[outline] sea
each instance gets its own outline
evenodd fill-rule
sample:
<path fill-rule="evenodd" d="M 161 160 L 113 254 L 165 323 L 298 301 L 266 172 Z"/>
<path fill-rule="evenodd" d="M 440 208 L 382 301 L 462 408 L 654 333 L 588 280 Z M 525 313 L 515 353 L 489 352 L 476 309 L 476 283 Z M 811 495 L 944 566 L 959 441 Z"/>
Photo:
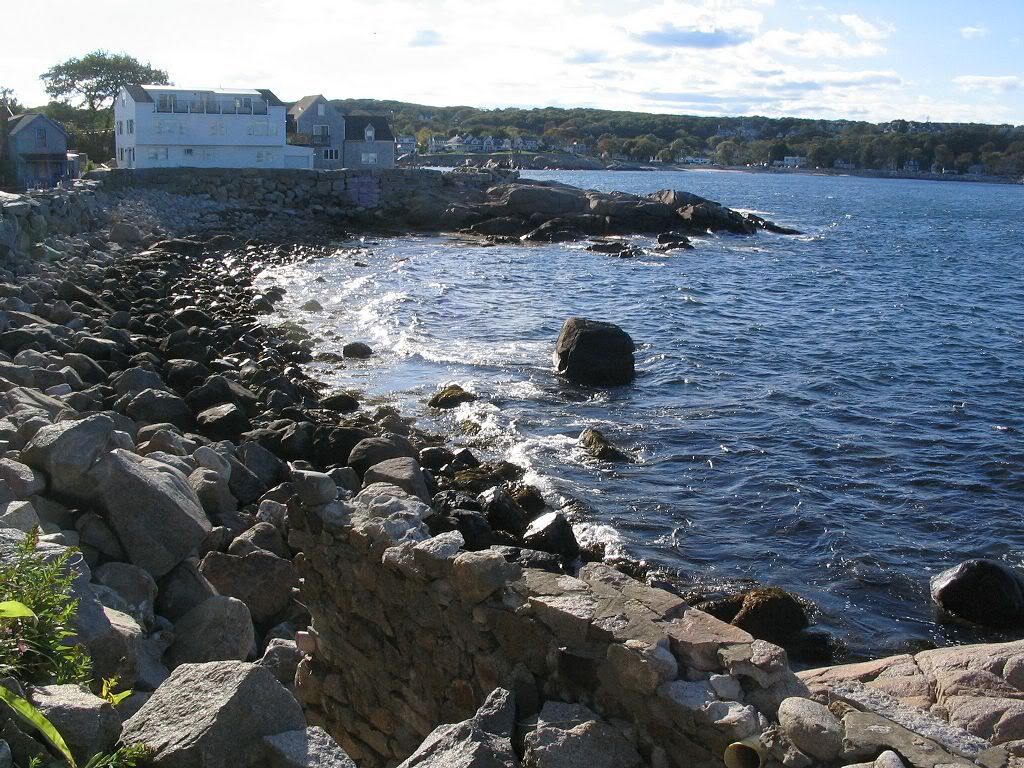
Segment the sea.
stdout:
<path fill-rule="evenodd" d="M 272 321 L 299 321 L 313 334 L 318 352 L 339 352 L 346 341 L 364 341 L 375 350 L 368 360 L 312 365 L 314 375 L 335 388 L 360 390 L 369 407 L 390 405 L 484 457 L 504 457 L 527 468 L 527 478 L 570 516 L 581 543 L 603 543 L 609 556 L 644 562 L 654 576 L 686 593 L 721 594 L 756 583 L 780 586 L 813 603 L 815 627 L 833 638 L 839 659 L 849 660 L 951 643 L 1006 640 L 1023 635 L 964 626 L 938 614 L 929 599 L 929 577 L 968 558 L 985 557 L 1024 567 L 1024 186 L 688 169 L 680 172 L 523 172 L 525 176 L 607 191 L 685 190 L 800 230 L 804 235 L 711 235 L 694 238 L 695 249 L 623 259 L 586 251 L 585 243 L 482 246 L 456 237 L 368 237 L 338 243 L 334 256 L 268 270 L 260 280 L 288 290 Z M 554 375 L 552 353 L 562 322 L 574 315 L 623 326 L 637 344 L 637 379 L 630 385 L 604 390 L 571 385 Z M 581 450 L 577 437 L 585 427 L 597 428 L 632 457 L 628 463 L 600 463 Z M 424 402 L 448 382 L 477 393 L 479 400 L 444 413 L 431 410 Z M 651 249 L 651 238 L 633 237 L 633 243 Z M 315 298 L 324 311 L 300 309 Z"/>

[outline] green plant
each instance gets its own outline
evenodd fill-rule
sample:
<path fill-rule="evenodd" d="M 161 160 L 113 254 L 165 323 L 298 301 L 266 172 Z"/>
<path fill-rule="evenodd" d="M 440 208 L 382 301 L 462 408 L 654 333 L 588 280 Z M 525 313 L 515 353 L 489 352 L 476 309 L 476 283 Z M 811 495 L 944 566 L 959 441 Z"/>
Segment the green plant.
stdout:
<path fill-rule="evenodd" d="M 73 572 L 68 563 L 73 553 L 69 549 L 48 561 L 35 551 L 37 535 L 32 532 L 15 550 L 7 561 L 0 563 L 0 602 L 8 606 L 7 611 L 19 611 L 13 604 L 18 603 L 32 615 L 8 616 L 0 624 L 0 675 L 13 677 L 27 684 L 82 683 L 88 682 L 90 671 L 89 657 L 81 646 L 69 644 L 78 603 L 72 596 Z"/>
<path fill-rule="evenodd" d="M 106 754 L 97 754 L 86 764 L 85 768 L 135 768 L 149 760 L 153 753 L 151 749 L 141 744 L 134 744 L 120 747 L 112 753 Z"/>
<path fill-rule="evenodd" d="M 121 692 L 115 692 L 119 682 L 119 677 L 113 677 L 111 678 L 103 678 L 100 696 L 113 706 L 115 707 L 125 699 L 132 695 L 133 691 L 129 689 Z"/>

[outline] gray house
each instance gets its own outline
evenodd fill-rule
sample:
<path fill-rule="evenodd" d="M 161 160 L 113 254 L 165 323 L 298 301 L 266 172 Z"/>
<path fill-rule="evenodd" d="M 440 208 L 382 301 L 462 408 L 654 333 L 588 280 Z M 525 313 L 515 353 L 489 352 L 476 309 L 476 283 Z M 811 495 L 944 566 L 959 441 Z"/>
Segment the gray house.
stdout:
<path fill-rule="evenodd" d="M 6 146 L 4 156 L 13 168 L 15 185 L 22 188 L 53 187 L 63 179 L 70 177 L 67 148 L 68 134 L 61 125 L 41 114 L 25 113 L 9 119 L 7 123 Z"/>
<path fill-rule="evenodd" d="M 395 163 L 395 139 L 385 116 L 347 115 L 345 119 L 345 141 L 344 148 L 345 168 L 393 168 Z"/>
<path fill-rule="evenodd" d="M 286 121 L 289 144 L 313 147 L 314 152 L 313 167 L 317 169 L 331 169 L 344 167 L 345 118 L 336 110 L 324 96 L 319 94 L 304 97 L 288 110 Z"/>

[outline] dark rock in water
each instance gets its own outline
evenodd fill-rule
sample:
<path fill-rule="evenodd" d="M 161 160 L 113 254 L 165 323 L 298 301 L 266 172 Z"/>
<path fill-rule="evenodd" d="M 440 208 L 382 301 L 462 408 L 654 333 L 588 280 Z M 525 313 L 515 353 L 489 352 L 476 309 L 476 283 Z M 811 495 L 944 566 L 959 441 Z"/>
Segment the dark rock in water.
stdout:
<path fill-rule="evenodd" d="M 319 312 L 323 311 L 323 307 L 316 299 L 312 299 L 302 304 L 300 308 L 304 311 L 311 312 Z"/>
<path fill-rule="evenodd" d="M 443 409 L 449 409 L 454 408 L 463 403 L 472 402 L 478 399 L 476 395 L 463 389 L 461 386 L 453 384 L 445 387 L 440 390 L 431 397 L 428 402 L 428 406 Z"/>
<path fill-rule="evenodd" d="M 446 448 L 437 446 L 432 446 L 421 449 L 419 456 L 419 461 L 422 467 L 433 471 L 437 471 L 449 464 L 454 460 L 454 456 L 453 452 Z"/>
<path fill-rule="evenodd" d="M 202 252 L 204 244 L 196 241 L 182 238 L 173 238 L 154 243 L 151 249 L 188 256 L 199 256 Z"/>
<path fill-rule="evenodd" d="M 803 605 L 797 598 L 778 587 L 757 587 L 745 593 L 735 595 L 696 606 L 719 619 L 730 623 L 748 632 L 756 638 L 784 646 L 798 633 L 810 624 Z"/>
<path fill-rule="evenodd" d="M 453 465 L 459 468 L 475 468 L 480 466 L 480 462 L 470 449 L 464 448 L 454 453 Z"/>
<path fill-rule="evenodd" d="M 579 555 L 580 549 L 571 526 L 563 514 L 559 512 L 549 512 L 530 522 L 523 536 L 523 544 L 528 548 L 563 556 L 568 559 L 574 559 Z"/>
<path fill-rule="evenodd" d="M 588 251 L 599 253 L 612 254 L 617 255 L 631 247 L 627 241 L 621 240 L 603 240 L 591 243 L 587 248 Z"/>
<path fill-rule="evenodd" d="M 549 243 L 572 242 L 582 239 L 586 236 L 574 223 L 561 219 L 553 219 L 544 223 L 522 236 L 522 240 L 532 242 L 545 242 Z"/>
<path fill-rule="evenodd" d="M 341 413 L 353 411 L 358 409 L 359 404 L 355 397 L 348 393 L 344 392 L 336 392 L 322 398 L 319 405 L 323 408 Z"/>
<path fill-rule="evenodd" d="M 1016 626 L 1024 623 L 1024 574 L 1000 562 L 986 559 L 971 559 L 940 573 L 930 579 L 930 591 L 933 601 L 944 610 L 957 617 L 977 624 L 996 627 Z"/>
<path fill-rule="evenodd" d="M 477 497 L 482 510 L 491 526 L 495 529 L 505 531 L 516 536 L 522 536 L 527 527 L 528 519 L 524 510 L 502 489 L 495 487 L 482 493 Z"/>
<path fill-rule="evenodd" d="M 458 489 L 464 490 L 475 493 L 480 493 L 489 488 L 508 482 L 518 480 L 525 473 L 522 468 L 508 462 L 500 461 L 498 462 L 485 462 L 477 467 L 465 469 L 456 472 L 453 478 L 453 485 Z"/>
<path fill-rule="evenodd" d="M 602 386 L 612 386 L 626 384 L 632 381 L 635 375 L 634 344 L 630 336 L 618 326 L 610 323 L 572 317 L 565 321 L 557 341 L 553 357 L 557 372 L 578 383 Z"/>
<path fill-rule="evenodd" d="M 185 326 L 194 326 L 207 328 L 216 326 L 217 322 L 207 313 L 197 307 L 192 306 L 183 308 L 176 311 L 173 317 Z"/>
<path fill-rule="evenodd" d="M 517 564 L 524 568 L 530 568 L 555 573 L 563 573 L 564 571 L 561 558 L 556 554 L 507 545 L 494 547 L 508 562 Z"/>
<path fill-rule="evenodd" d="M 434 509 L 440 514 L 448 514 L 457 509 L 461 509 L 473 511 L 482 511 L 482 507 L 478 499 L 472 495 L 456 491 L 448 490 L 437 493 L 432 499 L 431 503 Z"/>
<path fill-rule="evenodd" d="M 525 228 L 525 223 L 521 218 L 515 217 L 499 217 L 474 224 L 469 227 L 469 231 L 475 234 L 490 236 L 506 236 L 508 237 L 521 235 Z"/>
<path fill-rule="evenodd" d="M 450 513 L 433 515 L 427 518 L 425 522 L 432 535 L 436 535 L 450 531 L 458 531 L 464 539 L 464 548 L 468 551 L 479 551 L 487 549 L 497 542 L 493 529 L 484 516 L 478 511 L 463 509 L 454 509 Z"/>
<path fill-rule="evenodd" d="M 510 211 L 528 216 L 533 214 L 558 215 L 584 212 L 588 204 L 587 199 L 581 190 L 567 187 L 551 187 L 523 184 L 525 185 L 511 185 L 504 196 L 504 207 Z"/>
<path fill-rule="evenodd" d="M 541 492 L 537 487 L 522 483 L 514 483 L 509 486 L 507 490 L 508 495 L 524 510 L 532 517 L 538 515 L 545 509 L 546 505 L 545 501 Z"/>
<path fill-rule="evenodd" d="M 365 359 L 372 355 L 372 350 L 367 344 L 360 342 L 352 342 L 344 345 L 342 352 L 344 357 L 349 358 Z"/>
<path fill-rule="evenodd" d="M 686 235 L 678 232 L 665 232 L 658 236 L 658 245 L 656 249 L 659 252 L 666 252 L 679 249 L 693 249 L 693 246 Z"/>
<path fill-rule="evenodd" d="M 627 455 L 611 443 L 599 430 L 588 428 L 583 430 L 579 438 L 580 446 L 595 458 L 605 461 L 628 461 Z"/>

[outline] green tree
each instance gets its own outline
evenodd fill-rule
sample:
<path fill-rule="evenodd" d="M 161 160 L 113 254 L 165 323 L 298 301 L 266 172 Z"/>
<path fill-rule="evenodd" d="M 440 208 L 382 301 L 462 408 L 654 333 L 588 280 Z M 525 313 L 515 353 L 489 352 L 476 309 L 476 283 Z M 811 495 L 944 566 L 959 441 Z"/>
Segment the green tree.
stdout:
<path fill-rule="evenodd" d="M 738 160 L 740 152 L 740 147 L 738 143 L 731 139 L 727 139 L 717 144 L 715 151 L 715 158 L 717 163 L 721 165 L 734 165 Z"/>
<path fill-rule="evenodd" d="M 6 156 L 6 143 L 8 118 L 21 112 L 24 108 L 18 101 L 13 89 L 0 85 L 0 184 L 13 183 L 13 179 L 7 177 L 14 175 L 9 172 Z"/>
<path fill-rule="evenodd" d="M 169 84 L 169 77 L 166 71 L 154 68 L 150 64 L 141 62 L 127 54 L 113 54 L 101 49 L 79 57 L 69 59 L 52 67 L 40 76 L 46 90 L 51 97 L 65 102 L 78 101 L 95 117 L 102 110 L 107 110 L 106 122 L 109 129 L 112 119 L 110 108 L 116 95 L 122 86 L 145 84 Z"/>

